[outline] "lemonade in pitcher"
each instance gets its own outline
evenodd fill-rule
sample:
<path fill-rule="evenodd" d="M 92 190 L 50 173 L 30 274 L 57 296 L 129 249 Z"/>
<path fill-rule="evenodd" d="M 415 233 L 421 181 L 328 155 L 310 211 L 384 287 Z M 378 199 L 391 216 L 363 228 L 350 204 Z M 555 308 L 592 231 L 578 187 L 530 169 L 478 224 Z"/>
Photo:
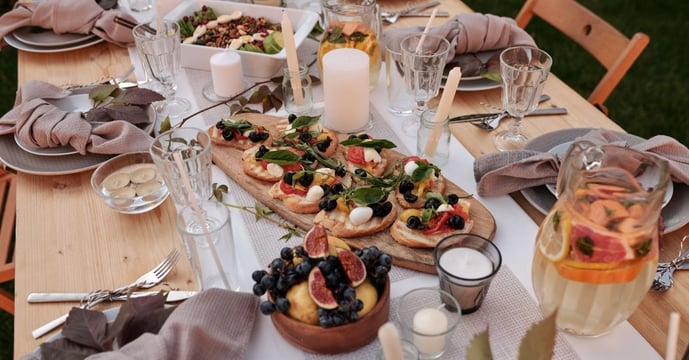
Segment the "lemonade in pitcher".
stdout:
<path fill-rule="evenodd" d="M 612 145 L 596 146 L 588 142 L 577 142 L 572 145 L 561 168 L 558 181 L 559 198 L 541 225 L 537 237 L 532 268 L 532 283 L 542 312 L 547 315 L 557 310 L 557 327 L 576 335 L 595 336 L 606 333 L 633 313 L 650 288 L 654 277 L 658 259 L 658 245 L 660 234 L 659 220 L 662 201 L 669 179 L 666 162 L 656 157 L 627 148 Z"/>

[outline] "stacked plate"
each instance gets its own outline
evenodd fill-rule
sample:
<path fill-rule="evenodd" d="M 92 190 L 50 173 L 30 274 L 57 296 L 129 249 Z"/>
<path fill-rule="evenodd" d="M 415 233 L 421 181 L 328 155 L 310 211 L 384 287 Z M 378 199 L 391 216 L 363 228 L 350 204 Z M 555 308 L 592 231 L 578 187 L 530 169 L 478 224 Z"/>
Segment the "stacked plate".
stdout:
<path fill-rule="evenodd" d="M 478 74 L 479 69 L 475 69 L 475 71 L 469 71 L 469 73 L 463 73 L 461 80 L 458 86 L 458 91 L 480 91 L 493 89 L 501 87 L 501 83 L 492 80 Z M 500 53 L 500 50 L 494 50 L 492 51 L 486 51 L 473 54 L 466 54 L 458 56 L 456 59 L 463 56 L 473 57 L 485 67 L 487 62 Z M 456 61 L 447 65 L 444 73 L 441 86 L 444 88 L 444 86 L 447 76 L 452 67 L 453 67 L 462 61 Z"/>
<path fill-rule="evenodd" d="M 74 50 L 90 46 L 104 41 L 103 39 L 93 34 L 74 34 L 70 33 L 62 34 L 57 34 L 51 30 L 34 27 L 22 27 L 5 36 L 5 41 L 11 46 L 17 49 L 30 52 L 45 53 L 60 52 Z"/>

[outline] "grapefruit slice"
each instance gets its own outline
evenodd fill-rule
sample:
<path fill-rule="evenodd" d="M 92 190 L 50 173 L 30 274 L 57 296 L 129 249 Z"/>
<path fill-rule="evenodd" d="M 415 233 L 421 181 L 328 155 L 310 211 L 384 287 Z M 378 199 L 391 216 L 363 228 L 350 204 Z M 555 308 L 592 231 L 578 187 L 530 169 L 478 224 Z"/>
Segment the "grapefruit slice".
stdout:
<path fill-rule="evenodd" d="M 612 263 L 634 259 L 634 251 L 625 239 L 610 234 L 606 234 L 597 231 L 583 224 L 573 224 L 571 231 L 572 250 L 573 258 L 577 261 L 581 262 L 602 263 Z"/>

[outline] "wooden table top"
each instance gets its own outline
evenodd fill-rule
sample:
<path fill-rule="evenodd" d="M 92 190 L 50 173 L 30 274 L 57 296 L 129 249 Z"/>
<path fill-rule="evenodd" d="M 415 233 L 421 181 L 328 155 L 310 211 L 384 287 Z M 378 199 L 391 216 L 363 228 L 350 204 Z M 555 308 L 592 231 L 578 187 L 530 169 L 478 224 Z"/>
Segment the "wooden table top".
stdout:
<path fill-rule="evenodd" d="M 175 209 L 170 199 L 150 213 L 134 216 L 115 213 L 102 202 L 90 187 L 90 170 L 79 174 L 52 176 L 41 176 L 19 173 L 17 195 L 16 249 L 15 358 L 30 351 L 45 339 L 34 340 L 30 334 L 33 329 L 67 312 L 73 305 L 65 303 L 30 305 L 24 300 L 30 292 L 69 291 L 116 287 L 148 270 L 174 247 L 181 248 L 174 222 Z M 18 77 L 20 85 L 34 79 L 60 84 L 88 84 L 123 74 L 131 63 L 126 49 L 103 43 L 83 49 L 59 53 L 41 54 L 18 51 Z M 565 116 L 551 116 L 524 122 L 524 132 L 531 138 L 551 131 L 576 127 L 606 128 L 621 131 L 620 127 L 592 106 L 582 97 L 553 75 L 549 79 L 545 89 L 552 99 L 546 104 L 566 107 L 570 113 Z M 663 294 L 650 292 L 630 319 L 631 323 L 660 354 L 664 353 L 669 313 L 676 310 L 682 314 L 681 328 L 689 328 L 689 308 L 685 306 L 689 290 L 689 278 L 677 275 L 675 288 Z M 453 133 L 474 156 L 496 151 L 491 140 L 493 135 L 468 124 L 452 125 Z M 500 89 L 476 92 L 458 92 L 451 110 L 451 115 L 486 111 L 481 102 L 500 104 Z M 181 262 L 167 279 L 170 286 L 182 289 L 194 289 L 191 273 L 186 262 Z M 664 237 L 660 260 L 670 259 L 677 252 L 680 238 L 689 232 L 689 225 Z M 460 2 L 444 0 L 439 9 L 455 14 L 471 10 Z M 544 217 L 519 195 L 514 197 L 537 224 Z M 689 331 L 680 332 L 678 349 L 683 350 L 689 343 Z M 404 18 L 394 26 L 407 26 L 415 22 L 423 24 L 425 19 Z M 383 8 L 401 7 L 399 2 L 380 0 Z M 439 23 L 447 19 L 435 19 Z"/>

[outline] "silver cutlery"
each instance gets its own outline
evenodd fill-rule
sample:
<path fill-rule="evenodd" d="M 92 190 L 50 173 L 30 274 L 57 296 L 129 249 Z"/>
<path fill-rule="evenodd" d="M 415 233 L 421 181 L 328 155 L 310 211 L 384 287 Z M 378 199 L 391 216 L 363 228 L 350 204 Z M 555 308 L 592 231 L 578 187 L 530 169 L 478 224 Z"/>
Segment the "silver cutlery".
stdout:
<path fill-rule="evenodd" d="M 399 15 L 399 17 L 430 17 L 433 13 L 428 11 L 423 11 L 421 12 L 414 12 L 402 14 Z M 450 16 L 449 12 L 445 11 L 438 11 L 435 16 L 438 17 L 448 17 Z"/>
<path fill-rule="evenodd" d="M 30 293 L 27 298 L 27 302 L 32 303 L 63 302 L 82 302 L 92 293 Z M 167 303 L 172 303 L 185 300 L 193 296 L 198 292 L 194 291 L 181 291 L 174 290 L 170 291 L 167 291 L 166 300 Z M 148 291 L 146 292 L 134 292 L 129 295 L 131 298 L 134 298 L 155 295 L 161 292 L 159 291 Z M 127 299 L 128 295 L 126 294 L 119 295 L 114 295 L 109 298 L 108 301 L 123 301 Z"/>
<path fill-rule="evenodd" d="M 475 123 L 488 121 L 497 117 L 506 113 L 504 110 L 503 112 L 493 113 L 479 113 L 475 114 L 465 115 L 454 117 L 449 119 L 449 123 L 452 124 L 468 122 Z M 549 108 L 537 109 L 530 113 L 525 116 L 535 116 L 556 115 L 567 114 L 567 108 L 556 107 L 558 108 Z"/>
<path fill-rule="evenodd" d="M 506 118 L 509 118 L 509 114 L 506 110 L 501 113 L 493 118 L 485 119 L 484 121 L 471 123 L 474 125 L 484 130 L 491 131 L 496 129 L 499 125 L 500 121 Z M 538 109 L 533 111 L 525 116 L 531 116 L 554 115 L 560 115 L 567 114 L 567 108 L 546 108 L 544 109 Z"/>
<path fill-rule="evenodd" d="M 651 287 L 653 290 L 662 292 L 670 289 L 674 284 L 674 272 L 677 270 L 682 270 L 689 269 L 689 248 L 680 253 L 678 257 L 669 262 L 658 263 L 654 280 Z M 681 242 L 680 247 L 681 250 L 688 236 L 684 236 Z"/>
<path fill-rule="evenodd" d="M 86 303 L 80 307 L 86 309 L 90 308 L 100 303 L 108 300 L 108 298 L 114 295 L 122 295 L 135 288 L 146 289 L 158 285 L 167 276 L 174 267 L 179 259 L 180 255 L 178 249 L 174 249 L 160 264 L 131 283 L 111 291 L 105 290 L 99 290 L 92 293 L 86 299 Z M 61 325 L 66 321 L 68 314 L 65 314 L 60 317 L 53 320 L 32 331 L 32 336 L 37 339 L 43 336 L 57 327 Z"/>
<path fill-rule="evenodd" d="M 381 11 L 380 15 L 382 20 L 390 24 L 394 24 L 398 19 L 401 15 L 415 12 L 439 5 L 441 3 L 438 1 L 431 1 L 433 2 L 424 3 L 413 7 L 398 11 Z"/>

